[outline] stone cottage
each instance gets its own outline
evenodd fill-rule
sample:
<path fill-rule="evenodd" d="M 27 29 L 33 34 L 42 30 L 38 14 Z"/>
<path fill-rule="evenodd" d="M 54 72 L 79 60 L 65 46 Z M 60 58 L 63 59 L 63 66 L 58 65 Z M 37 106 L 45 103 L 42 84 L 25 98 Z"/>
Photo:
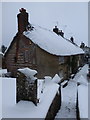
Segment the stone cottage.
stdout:
<path fill-rule="evenodd" d="M 38 78 L 42 78 L 45 76 L 49 76 L 53 77 L 56 73 L 57 74 L 64 79 L 67 79 L 71 74 L 75 73 L 80 65 L 80 56 L 84 53 L 82 49 L 81 49 L 77 46 L 73 44 L 67 40 L 62 36 L 59 36 L 54 32 L 50 30 L 43 28 L 39 26 L 30 24 L 28 21 L 28 14 L 25 9 L 20 9 L 20 13 L 17 15 L 18 21 L 18 31 L 16 35 L 13 39 L 9 47 L 6 51 L 4 56 L 5 60 L 5 63 L 8 71 L 11 72 L 13 77 L 15 77 L 17 72 L 17 69 L 27 67 L 32 69 L 37 70 L 38 74 L 37 75 Z"/>

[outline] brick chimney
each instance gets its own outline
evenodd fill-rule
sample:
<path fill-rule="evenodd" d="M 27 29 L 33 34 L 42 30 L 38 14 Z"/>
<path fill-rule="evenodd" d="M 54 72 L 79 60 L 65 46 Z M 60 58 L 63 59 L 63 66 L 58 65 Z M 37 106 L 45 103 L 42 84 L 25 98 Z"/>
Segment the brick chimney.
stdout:
<path fill-rule="evenodd" d="M 54 29 L 53 27 L 53 32 L 57 33 L 56 34 L 61 36 L 64 37 L 64 33 L 61 29 L 60 31 L 59 29 L 56 25 Z"/>
<path fill-rule="evenodd" d="M 54 31 L 57 35 L 58 34 L 58 30 L 59 30 L 56 25 L 54 29 L 53 27 L 53 33 Z"/>
<path fill-rule="evenodd" d="M 63 38 L 64 36 L 64 32 L 61 30 L 59 30 L 58 33 L 58 35 L 62 36 Z"/>
<path fill-rule="evenodd" d="M 26 29 L 26 28 L 29 23 L 28 20 L 28 12 L 27 14 L 26 9 L 22 8 L 18 11 L 21 12 L 17 15 L 18 23 L 18 33 L 22 33 L 27 30 Z"/>

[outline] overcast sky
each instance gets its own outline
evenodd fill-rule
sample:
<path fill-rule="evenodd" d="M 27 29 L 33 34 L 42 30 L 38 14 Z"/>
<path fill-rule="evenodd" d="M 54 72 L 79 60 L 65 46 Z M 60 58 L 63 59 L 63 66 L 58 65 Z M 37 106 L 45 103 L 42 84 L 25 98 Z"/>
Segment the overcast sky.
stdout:
<path fill-rule="evenodd" d="M 57 26 L 64 31 L 65 35 L 65 37 L 69 38 L 74 35 L 75 41 L 79 46 L 81 42 L 86 42 L 84 43 L 88 44 L 88 2 L 46 2 L 48 3 L 44 2 L 43 3 L 39 2 L 33 2 L 35 3 L 29 2 L 7 2 L 3 2 L 2 5 L 2 27 L 3 25 L 2 32 L 2 40 L 4 45 L 9 46 L 7 45 L 11 42 L 17 31 L 17 14 L 19 13 L 19 9 L 23 7 L 23 8 L 27 8 L 26 9 L 29 14 L 29 22 L 35 24 L 39 25 L 45 28 L 51 29 L 52 30 L 55 25 L 59 25 Z"/>

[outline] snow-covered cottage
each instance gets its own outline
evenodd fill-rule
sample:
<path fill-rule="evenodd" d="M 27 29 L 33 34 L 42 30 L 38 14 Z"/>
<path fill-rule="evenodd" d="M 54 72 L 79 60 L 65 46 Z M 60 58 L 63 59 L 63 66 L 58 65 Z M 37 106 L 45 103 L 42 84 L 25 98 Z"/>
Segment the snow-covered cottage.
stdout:
<path fill-rule="evenodd" d="M 6 66 L 8 71 L 12 73 L 12 76 L 16 76 L 17 70 L 17 69 L 27 67 L 38 71 L 37 77 L 39 78 L 43 78 L 45 76 L 50 76 L 52 77 L 56 74 L 65 79 L 69 77 L 72 73 L 75 73 L 77 69 L 80 65 L 80 56 L 84 53 L 82 49 L 75 45 L 70 42 L 63 37 L 62 36 L 58 36 L 55 32 L 52 31 L 41 27 L 36 25 L 29 24 L 28 19 L 28 14 L 25 9 L 21 9 L 19 14 L 17 15 L 18 19 L 18 32 L 14 38 L 13 39 L 10 45 L 6 51 L 4 56 L 5 58 Z"/>

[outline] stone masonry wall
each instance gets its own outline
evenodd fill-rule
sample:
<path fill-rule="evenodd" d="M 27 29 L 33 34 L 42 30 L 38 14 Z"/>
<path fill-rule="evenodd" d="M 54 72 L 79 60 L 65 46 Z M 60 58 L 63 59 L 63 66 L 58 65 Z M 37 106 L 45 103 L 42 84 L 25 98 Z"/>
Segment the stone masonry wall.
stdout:
<path fill-rule="evenodd" d="M 30 80 L 30 78 L 28 78 L 23 74 L 19 72 L 17 74 L 17 102 L 21 101 L 19 100 L 23 100 L 32 101 L 36 106 L 38 101 L 37 98 L 37 80 L 33 81 Z"/>

